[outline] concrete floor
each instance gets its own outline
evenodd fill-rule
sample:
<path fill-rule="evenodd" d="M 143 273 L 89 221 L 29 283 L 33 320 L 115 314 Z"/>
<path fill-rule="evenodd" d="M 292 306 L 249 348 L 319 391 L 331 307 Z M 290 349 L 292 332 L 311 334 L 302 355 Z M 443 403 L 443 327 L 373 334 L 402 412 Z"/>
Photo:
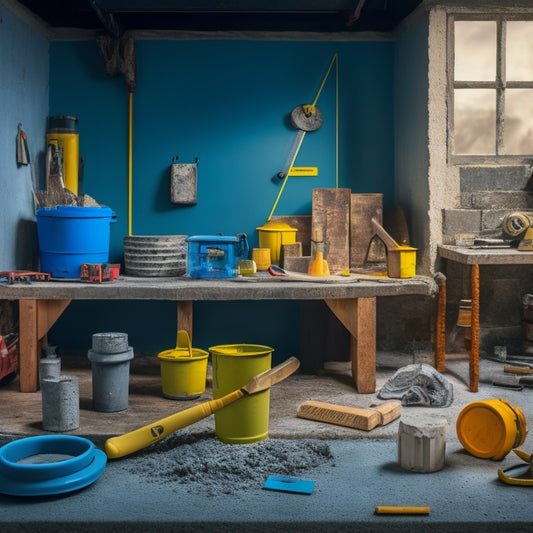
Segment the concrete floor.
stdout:
<path fill-rule="evenodd" d="M 468 391 L 468 361 L 464 355 L 448 356 L 446 377 L 454 386 L 454 401 L 449 408 L 402 407 L 402 417 L 438 417 L 447 419 L 446 465 L 442 471 L 423 474 L 406 471 L 399 466 L 397 459 L 398 420 L 369 432 L 297 418 L 296 409 L 305 400 L 318 400 L 355 407 L 366 407 L 382 402 L 376 394 L 362 395 L 355 392 L 348 363 L 330 363 L 320 375 L 295 374 L 271 388 L 269 441 L 299 440 L 300 444 L 318 440 L 328 446 L 334 460 L 309 469 L 300 476 L 316 482 L 311 496 L 263 490 L 262 484 L 252 483 L 213 496 L 174 481 L 152 483 L 132 466 L 153 460 L 164 461 L 165 454 L 158 454 L 165 441 L 153 445 L 139 454 L 108 462 L 104 473 L 95 483 L 81 490 L 58 496 L 28 498 L 0 496 L 0 523 L 3 531 L 20 530 L 21 526 L 33 530 L 115 530 L 118 523 L 126 523 L 131 531 L 189 531 L 263 531 L 281 528 L 288 531 L 352 531 L 382 531 L 385 527 L 391 531 L 487 531 L 493 528 L 502 531 L 531 531 L 530 488 L 505 485 L 497 479 L 497 469 L 522 463 L 512 452 L 500 462 L 477 458 L 467 453 L 458 440 L 455 427 L 457 416 L 465 405 L 482 399 L 503 398 L 523 411 L 528 424 L 533 422 L 533 406 L 530 388 L 517 391 L 492 385 L 492 374 L 503 371 L 503 364 L 486 359 L 481 361 L 479 393 Z M 92 408 L 92 389 L 90 363 L 83 357 L 62 359 L 62 373 L 80 377 L 80 428 L 68 433 L 89 437 L 100 449 L 109 436 L 124 433 L 211 398 L 211 380 L 202 398 L 185 402 L 162 398 L 157 357 L 138 357 L 131 363 L 129 408 L 121 413 L 97 413 Z M 2 412 L 0 420 L 0 443 L 26 436 L 43 434 L 41 393 L 19 393 L 17 380 L 0 389 Z M 214 420 L 212 416 L 178 432 L 179 436 L 217 441 L 226 453 L 253 445 L 238 446 L 220 443 L 214 436 Z M 397 368 L 413 362 L 411 355 L 378 353 L 377 392 Z M 432 511 L 426 516 L 380 516 L 373 514 L 376 505 L 429 505 Z M 533 451 L 533 439 L 528 435 L 521 449 Z"/>

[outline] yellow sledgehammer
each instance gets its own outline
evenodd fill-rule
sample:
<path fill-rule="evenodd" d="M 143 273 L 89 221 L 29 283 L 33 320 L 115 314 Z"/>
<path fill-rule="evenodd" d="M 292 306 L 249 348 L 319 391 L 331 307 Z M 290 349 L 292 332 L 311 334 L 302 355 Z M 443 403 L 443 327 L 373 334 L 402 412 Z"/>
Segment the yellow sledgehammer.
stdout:
<path fill-rule="evenodd" d="M 252 378 L 245 386 L 218 399 L 205 402 L 166 417 L 158 421 L 122 435 L 108 439 L 105 444 L 105 452 L 108 458 L 113 459 L 122 457 L 140 450 L 158 441 L 179 429 L 183 428 L 209 416 L 216 411 L 245 396 L 265 390 L 286 378 L 298 369 L 300 364 L 298 359 L 291 357 L 289 359 L 271 369 Z"/>

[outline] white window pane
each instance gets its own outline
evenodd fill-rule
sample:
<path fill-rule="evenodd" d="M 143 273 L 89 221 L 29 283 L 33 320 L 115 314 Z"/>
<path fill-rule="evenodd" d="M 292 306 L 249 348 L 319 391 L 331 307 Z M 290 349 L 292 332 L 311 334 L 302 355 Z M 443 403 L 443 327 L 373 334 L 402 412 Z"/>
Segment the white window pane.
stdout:
<path fill-rule="evenodd" d="M 454 26 L 455 30 L 455 70 L 454 79 L 458 81 L 494 81 L 496 78 L 496 21 L 456 21 Z"/>
<path fill-rule="evenodd" d="M 533 21 L 507 22 L 506 62 L 506 79 L 509 81 L 529 81 L 533 80 Z"/>
<path fill-rule="evenodd" d="M 484 155 L 495 154 L 496 95 L 495 89 L 455 89 L 454 94 L 454 129 L 455 153 L 467 155 Z"/>
<path fill-rule="evenodd" d="M 505 154 L 533 154 L 533 89 L 509 89 L 506 91 L 505 104 L 504 140 Z"/>

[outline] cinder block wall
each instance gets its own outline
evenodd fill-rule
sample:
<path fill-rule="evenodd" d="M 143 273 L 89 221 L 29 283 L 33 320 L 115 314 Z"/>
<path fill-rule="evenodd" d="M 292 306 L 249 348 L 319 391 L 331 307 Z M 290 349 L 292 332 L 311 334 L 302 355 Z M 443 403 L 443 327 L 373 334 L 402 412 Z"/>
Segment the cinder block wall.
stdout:
<path fill-rule="evenodd" d="M 444 209 L 443 214 L 443 244 L 453 245 L 470 236 L 490 238 L 506 238 L 501 226 L 505 216 L 514 211 L 525 213 L 533 220 L 533 199 L 530 167 L 525 165 L 513 166 L 466 166 L 460 168 L 461 204 L 459 209 Z M 510 353 L 520 353 L 522 340 L 522 295 L 533 293 L 533 266 L 480 266 L 480 350 L 491 355 L 495 345 L 505 345 Z M 470 267 L 445 260 L 443 267 L 447 280 L 447 351 L 464 348 L 463 332 L 456 327 L 460 300 L 470 298 Z"/>

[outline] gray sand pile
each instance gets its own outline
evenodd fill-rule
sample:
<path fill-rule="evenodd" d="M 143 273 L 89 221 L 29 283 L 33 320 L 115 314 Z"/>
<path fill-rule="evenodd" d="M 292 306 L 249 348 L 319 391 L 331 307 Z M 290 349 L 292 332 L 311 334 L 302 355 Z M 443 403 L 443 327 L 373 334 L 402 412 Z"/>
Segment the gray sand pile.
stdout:
<path fill-rule="evenodd" d="M 324 464 L 334 465 L 334 458 L 327 442 L 315 439 L 270 439 L 250 444 L 227 444 L 220 441 L 210 433 L 191 435 L 171 435 L 138 455 L 128 458 L 126 469 L 132 474 L 139 475 L 146 481 L 154 483 L 186 485 L 187 492 L 200 493 L 210 496 L 221 494 L 234 494 L 245 488 L 256 487 L 260 489 L 269 475 L 277 475 L 293 477 L 312 476 L 312 469 Z"/>

